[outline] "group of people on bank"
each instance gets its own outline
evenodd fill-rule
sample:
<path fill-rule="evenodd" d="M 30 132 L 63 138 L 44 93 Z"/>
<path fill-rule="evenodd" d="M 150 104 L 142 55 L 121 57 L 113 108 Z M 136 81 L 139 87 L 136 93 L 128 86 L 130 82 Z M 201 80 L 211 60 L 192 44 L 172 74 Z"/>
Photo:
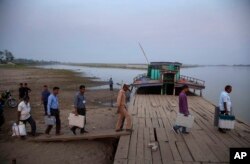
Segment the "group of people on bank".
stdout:
<path fill-rule="evenodd" d="M 49 91 L 47 85 L 44 85 L 44 88 L 41 94 L 41 101 L 43 105 L 44 109 L 44 115 L 48 117 L 54 116 L 56 121 L 56 135 L 61 135 L 61 124 L 58 95 L 60 88 L 58 87 L 54 87 L 52 92 Z M 129 86 L 125 84 L 124 84 L 122 89 L 119 91 L 117 101 L 118 111 L 119 115 L 118 120 L 116 127 L 116 131 L 118 131 L 122 130 L 123 123 L 126 118 L 127 120 L 127 124 L 126 129 L 127 131 L 131 131 L 131 118 L 129 114 L 128 113 L 126 105 L 126 95 L 125 93 L 129 90 Z M 29 123 L 31 127 L 31 133 L 34 137 L 36 134 L 36 123 L 35 121 L 30 114 L 31 110 L 30 102 L 29 101 L 30 99 L 28 94 L 31 90 L 29 88 L 29 92 L 26 93 L 24 97 L 20 97 L 21 101 L 18 106 L 18 122 L 21 121 L 25 124 Z M 75 115 L 80 115 L 85 116 L 85 120 L 84 121 L 86 125 L 86 101 L 84 93 L 85 93 L 85 86 L 80 84 L 79 88 L 79 92 L 77 92 L 74 98 L 74 111 Z M 45 134 L 49 136 L 50 132 L 53 127 L 52 125 L 48 125 L 45 131 Z M 72 131 L 74 135 L 76 135 L 76 131 L 79 127 L 73 126 L 70 130 Z M 84 129 L 86 128 L 80 128 L 80 134 L 87 133 L 89 132 Z M 19 91 L 23 91 L 21 89 L 22 85 L 20 84 L 20 85 Z M 20 96 L 23 93 L 19 93 Z"/>
<path fill-rule="evenodd" d="M 41 94 L 41 101 L 44 107 L 44 115 L 49 117 L 54 116 L 56 121 L 56 135 L 61 135 L 61 123 L 60 116 L 59 103 L 58 96 L 60 88 L 58 87 L 54 87 L 52 92 L 49 91 L 47 85 L 44 85 L 44 88 Z M 31 127 L 31 133 L 34 137 L 36 134 L 36 123 L 30 114 L 31 110 L 29 92 L 30 94 L 31 90 L 26 82 L 24 85 L 20 82 L 19 94 L 20 102 L 17 109 L 18 113 L 18 122 L 21 121 L 25 124 L 29 123 Z M 117 100 L 118 116 L 118 120 L 115 129 L 118 132 L 123 130 L 124 121 L 126 120 L 125 130 L 131 132 L 132 130 L 132 126 L 131 117 L 128 111 L 126 103 L 126 92 L 130 91 L 129 86 L 125 83 L 118 93 Z M 85 116 L 85 125 L 86 123 L 86 101 L 84 93 L 85 93 L 85 86 L 80 84 L 79 89 L 74 98 L 74 111 L 75 115 L 80 115 Z M 229 115 L 232 107 L 231 99 L 229 95 L 232 91 L 232 86 L 228 85 L 225 86 L 225 90 L 221 92 L 219 100 L 219 104 L 220 114 Z M 187 93 L 189 92 L 189 87 L 186 85 L 184 85 L 179 95 L 179 113 L 181 113 L 185 116 L 189 116 L 190 114 L 188 107 Z M 174 132 L 179 133 L 183 133 L 188 134 L 187 128 L 182 126 L 175 125 L 173 128 Z M 50 132 L 53 127 L 52 125 L 48 125 L 45 132 L 49 137 Z M 75 126 L 70 129 L 76 136 L 76 130 L 79 128 Z M 79 133 L 88 133 L 85 128 L 81 128 Z M 225 129 L 218 128 L 221 133 L 226 133 Z M 2 105 L 0 102 L 0 111 L 2 114 Z"/>
<path fill-rule="evenodd" d="M 61 123 L 60 116 L 59 103 L 58 96 L 60 88 L 58 87 L 53 87 L 53 90 L 50 94 L 50 92 L 47 85 L 44 85 L 44 88 L 41 94 L 41 100 L 44 107 L 44 115 L 48 117 L 54 116 L 55 118 L 56 130 L 56 135 L 61 135 Z M 30 114 L 31 110 L 30 102 L 29 101 L 30 99 L 27 93 L 24 97 L 20 97 L 21 101 L 18 106 L 18 122 L 21 121 L 25 124 L 28 122 L 30 124 L 31 128 L 31 133 L 34 137 L 36 134 L 36 123 Z M 74 99 L 74 104 L 75 112 L 74 110 L 75 115 L 81 115 L 86 116 L 86 110 L 85 103 L 86 103 L 84 94 L 85 92 L 85 87 L 86 86 L 82 85 L 79 87 L 79 91 L 76 95 Z M 49 135 L 51 130 L 53 127 L 53 125 L 48 125 L 45 131 L 45 135 Z M 71 130 L 76 136 L 76 131 L 77 127 L 73 127 L 72 126 Z M 89 133 L 83 128 L 81 128 L 80 132 L 83 133 Z M 18 91 L 21 91 L 20 87 Z M 19 95 L 23 95 L 20 92 Z M 86 117 L 85 119 L 85 124 L 86 122 Z"/>

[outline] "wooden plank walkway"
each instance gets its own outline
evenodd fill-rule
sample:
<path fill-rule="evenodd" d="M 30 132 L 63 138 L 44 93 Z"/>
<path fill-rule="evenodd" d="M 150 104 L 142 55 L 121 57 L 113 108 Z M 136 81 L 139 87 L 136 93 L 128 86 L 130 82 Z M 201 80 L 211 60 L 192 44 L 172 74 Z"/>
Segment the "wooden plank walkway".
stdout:
<path fill-rule="evenodd" d="M 125 136 L 125 135 L 129 136 L 130 132 L 123 131 L 119 132 L 115 132 L 114 128 L 109 130 L 97 131 L 86 133 L 79 135 L 68 134 L 57 136 L 53 136 L 49 137 L 45 136 L 46 135 L 41 136 L 31 139 L 29 139 L 29 141 L 42 142 L 49 142 L 62 141 L 66 142 L 67 141 L 84 140 L 92 140 L 96 139 L 111 138 L 119 138 L 121 136 Z"/>
<path fill-rule="evenodd" d="M 229 147 L 250 147 L 250 126 L 239 121 L 236 120 L 235 129 L 227 132 L 226 134 L 221 134 L 213 124 L 214 111 L 215 106 L 201 97 L 192 96 L 188 97 L 189 109 L 192 115 L 195 116 L 195 121 L 194 126 L 191 130 L 190 134 L 175 134 L 172 129 L 175 122 L 176 115 L 178 111 L 178 97 L 174 96 L 156 95 L 135 95 L 132 99 L 129 105 L 129 111 L 132 116 L 133 124 L 133 131 L 131 135 L 121 136 L 118 145 L 114 162 L 116 164 L 161 164 L 172 163 L 176 164 L 195 163 L 199 164 L 208 163 L 229 163 Z M 156 142 L 158 146 L 158 151 L 153 151 L 147 146 L 151 142 Z"/>

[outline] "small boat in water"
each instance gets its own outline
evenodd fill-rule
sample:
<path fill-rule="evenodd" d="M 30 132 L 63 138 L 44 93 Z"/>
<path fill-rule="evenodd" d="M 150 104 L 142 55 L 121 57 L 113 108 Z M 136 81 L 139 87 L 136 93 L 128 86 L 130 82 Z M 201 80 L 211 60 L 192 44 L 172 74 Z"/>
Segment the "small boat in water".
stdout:
<path fill-rule="evenodd" d="M 181 63 L 177 62 L 151 62 L 148 66 L 148 70 L 146 74 L 141 74 L 137 76 L 134 78 L 132 86 L 137 88 L 136 92 L 139 94 L 152 94 L 173 95 L 177 95 L 180 93 L 182 85 L 188 85 L 191 90 L 195 93 L 197 89 L 198 90 L 200 91 L 200 96 L 202 96 L 202 90 L 205 89 L 205 81 L 195 78 L 187 76 L 181 75 L 180 73 L 180 69 L 182 65 Z"/>

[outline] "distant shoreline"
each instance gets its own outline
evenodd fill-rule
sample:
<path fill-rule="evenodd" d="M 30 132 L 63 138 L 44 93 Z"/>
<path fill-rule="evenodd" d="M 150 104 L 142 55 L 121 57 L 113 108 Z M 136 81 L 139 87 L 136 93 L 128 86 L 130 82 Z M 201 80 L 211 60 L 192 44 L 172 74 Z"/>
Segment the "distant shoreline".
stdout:
<path fill-rule="evenodd" d="M 64 65 L 79 66 L 91 67 L 104 68 L 112 68 L 129 69 L 146 70 L 147 70 L 148 65 L 146 64 L 117 64 L 101 63 L 84 63 L 80 64 L 76 63 L 60 63 Z M 188 68 L 205 67 L 237 67 L 250 67 L 250 65 L 185 65 L 185 64 L 180 67 L 182 68 Z"/>

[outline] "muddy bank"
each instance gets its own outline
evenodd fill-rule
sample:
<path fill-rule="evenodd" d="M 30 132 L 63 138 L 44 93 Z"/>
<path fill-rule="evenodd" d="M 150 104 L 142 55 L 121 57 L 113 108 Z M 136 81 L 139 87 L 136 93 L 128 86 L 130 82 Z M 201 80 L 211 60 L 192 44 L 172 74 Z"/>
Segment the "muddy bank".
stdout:
<path fill-rule="evenodd" d="M 114 101 L 116 97 L 117 91 L 101 90 L 91 90 L 87 88 L 105 84 L 102 82 L 94 81 L 90 78 L 85 77 L 81 77 L 76 73 L 65 70 L 49 70 L 36 68 L 20 67 L 7 67 L 9 68 L 0 67 L 0 73 L 1 77 L 0 82 L 0 93 L 7 89 L 11 90 L 15 98 L 18 98 L 18 84 L 21 82 L 27 82 L 32 90 L 30 95 L 31 99 L 32 115 L 37 124 L 37 131 L 42 134 L 46 128 L 43 120 L 44 116 L 43 107 L 40 100 L 40 94 L 44 84 L 48 85 L 50 89 L 54 86 L 58 86 L 61 88 L 59 96 L 62 125 L 62 132 L 71 134 L 68 126 L 68 122 L 67 118 L 69 113 L 73 110 L 73 98 L 80 84 L 84 84 L 86 87 L 87 109 L 87 122 L 86 129 L 89 131 L 94 131 L 104 129 L 114 129 L 116 121 L 116 107 L 111 107 L 110 102 Z M 83 141 L 59 143 L 35 143 L 11 137 L 11 124 L 17 120 L 17 116 L 16 109 L 12 109 L 4 108 L 5 122 L 0 133 L 0 163 L 10 163 L 12 159 L 16 159 L 17 163 L 23 163 L 27 164 L 32 163 L 77 163 L 108 164 L 113 162 L 114 145 L 114 140 Z M 54 128 L 50 134 L 55 134 Z M 28 132 L 30 128 L 28 124 Z"/>

